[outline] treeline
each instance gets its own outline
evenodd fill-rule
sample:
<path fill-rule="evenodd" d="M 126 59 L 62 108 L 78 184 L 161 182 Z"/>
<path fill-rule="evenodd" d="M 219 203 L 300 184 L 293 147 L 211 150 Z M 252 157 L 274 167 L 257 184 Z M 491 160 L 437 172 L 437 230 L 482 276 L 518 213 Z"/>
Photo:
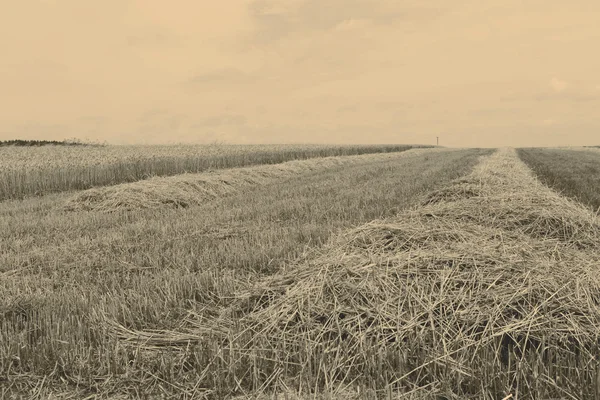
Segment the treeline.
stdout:
<path fill-rule="evenodd" d="M 61 141 L 49 140 L 20 140 L 22 139 L 0 141 L 0 147 L 5 146 L 44 146 L 48 145 L 71 146 L 96 146 L 101 144 L 99 143 L 84 141 L 74 138 L 76 139 L 65 139 Z"/>

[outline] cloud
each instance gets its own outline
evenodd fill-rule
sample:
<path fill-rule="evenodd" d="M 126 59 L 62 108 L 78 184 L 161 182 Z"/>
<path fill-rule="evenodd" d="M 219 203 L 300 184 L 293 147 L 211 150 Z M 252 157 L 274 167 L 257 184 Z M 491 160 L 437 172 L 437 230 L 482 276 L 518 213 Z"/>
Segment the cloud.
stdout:
<path fill-rule="evenodd" d="M 153 108 L 145 111 L 138 117 L 138 122 L 145 122 L 152 121 L 158 119 L 163 119 L 169 115 L 170 111 L 166 109 L 162 108 Z"/>
<path fill-rule="evenodd" d="M 236 68 L 222 68 L 216 70 L 200 73 L 189 78 L 185 83 L 188 85 L 197 86 L 217 84 L 220 85 L 233 85 L 246 84 L 254 82 L 257 80 L 257 76 L 245 72 Z"/>
<path fill-rule="evenodd" d="M 3 131 L 2 136 L 6 136 L 7 139 L 14 139 L 37 140 L 41 139 L 48 140 L 61 140 L 67 138 L 73 137 L 73 131 L 72 126 L 66 124 L 54 123 L 24 123 L 13 127 L 13 129 L 5 133 Z"/>
<path fill-rule="evenodd" d="M 470 115 L 481 117 L 486 117 L 509 116 L 514 118 L 517 115 L 522 114 L 527 111 L 525 108 L 513 107 L 482 107 L 480 108 L 476 108 L 469 111 Z"/>
<path fill-rule="evenodd" d="M 127 38 L 127 44 L 132 47 L 142 47 L 171 46 L 178 45 L 182 39 L 170 33 L 158 31 L 151 31 L 133 35 L 129 35 Z"/>
<path fill-rule="evenodd" d="M 358 106 L 355 104 L 353 105 L 347 105 L 337 108 L 336 112 L 341 114 L 346 113 L 353 113 L 359 110 Z"/>
<path fill-rule="evenodd" d="M 405 63 L 398 50 L 398 36 L 409 30 L 419 29 L 446 12 L 445 6 L 428 8 L 415 0 L 407 0 L 401 3 L 396 0 L 325 0 L 250 0 L 247 9 L 254 28 L 254 33 L 240 40 L 239 50 L 252 56 L 260 66 L 257 70 L 262 77 L 261 83 L 268 81 L 280 92 L 297 93 L 335 81 L 347 81 L 351 85 L 360 82 L 360 78 L 381 69 L 395 70 Z"/>
<path fill-rule="evenodd" d="M 340 22 L 333 27 L 334 31 L 344 32 L 348 31 L 364 29 L 368 28 L 371 24 L 371 20 L 364 18 L 350 18 L 352 19 L 347 19 Z"/>
<path fill-rule="evenodd" d="M 544 102 L 560 104 L 571 103 L 583 103 L 600 101 L 600 90 L 595 90 L 594 86 L 585 81 L 565 81 L 555 77 L 548 82 L 546 90 L 538 84 L 532 85 L 523 85 L 518 92 L 516 91 L 508 95 L 500 96 L 499 101 L 506 103 L 511 103 L 528 104 L 532 102 Z"/>
<path fill-rule="evenodd" d="M 258 27 L 255 37 L 257 41 L 272 42 L 296 32 L 323 31 L 338 29 L 359 28 L 361 24 L 370 23 L 378 25 L 389 25 L 401 22 L 409 24 L 420 24 L 446 13 L 447 9 L 441 6 L 431 7 L 426 7 L 415 1 L 398 2 L 391 0 L 375 2 L 371 0 L 297 0 L 286 2 L 284 7 L 279 0 L 253 0 L 248 7 L 249 13 L 256 23 Z"/>
<path fill-rule="evenodd" d="M 571 97 L 573 101 L 580 102 L 591 102 L 600 100 L 600 94 L 593 93 L 591 94 L 576 94 L 572 96 Z"/>
<path fill-rule="evenodd" d="M 569 85 L 567 82 L 554 77 L 550 82 L 550 85 L 553 90 L 558 93 L 562 92 L 566 89 L 567 89 Z"/>
<path fill-rule="evenodd" d="M 23 61 L 13 61 L 7 58 L 5 64 L 0 66 L 2 73 L 0 84 L 4 93 L 14 90 L 18 91 L 22 94 L 27 93 L 28 96 L 34 96 L 38 94 L 46 93 L 54 95 L 58 92 L 70 92 L 77 87 L 77 81 L 73 76 L 74 71 L 65 63 L 43 58 L 34 57 Z"/>
<path fill-rule="evenodd" d="M 600 93 L 587 92 L 581 91 L 576 92 L 574 91 L 562 91 L 560 92 L 556 92 L 550 93 L 546 92 L 537 94 L 532 98 L 538 102 L 555 101 L 584 103 L 588 102 L 592 102 L 600 100 Z"/>
<path fill-rule="evenodd" d="M 172 136 L 179 134 L 188 119 L 186 115 L 180 114 L 176 114 L 164 109 L 151 109 L 141 114 L 137 121 L 137 133 L 143 138 L 145 142 L 153 142 L 165 135 Z"/>
<path fill-rule="evenodd" d="M 383 101 L 379 101 L 375 103 L 375 109 L 386 111 L 393 111 L 397 112 L 400 111 L 404 111 L 407 109 L 414 107 L 414 105 L 409 103 L 405 101 L 395 100 L 385 100 Z"/>
<path fill-rule="evenodd" d="M 107 123 L 111 119 L 107 116 L 97 115 L 91 115 L 87 116 L 83 116 L 77 119 L 78 122 L 97 125 L 102 125 Z"/>
<path fill-rule="evenodd" d="M 237 114 L 224 114 L 220 115 L 217 115 L 205 118 L 198 122 L 193 124 L 191 128 L 198 128 L 213 127 L 229 125 L 231 126 L 236 125 L 243 125 L 247 122 L 247 118 L 243 115 Z"/>
<path fill-rule="evenodd" d="M 255 108 L 256 113 L 259 115 L 264 115 L 268 112 L 268 108 L 266 106 L 262 105 L 257 105 Z"/>

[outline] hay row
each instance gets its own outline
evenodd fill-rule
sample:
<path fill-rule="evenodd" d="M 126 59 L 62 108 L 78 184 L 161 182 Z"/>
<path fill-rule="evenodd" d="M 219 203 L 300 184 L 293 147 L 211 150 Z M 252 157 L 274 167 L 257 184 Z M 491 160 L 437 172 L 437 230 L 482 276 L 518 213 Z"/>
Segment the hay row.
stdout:
<path fill-rule="evenodd" d="M 503 149 L 478 166 L 472 174 L 448 187 L 429 195 L 422 206 L 388 220 L 372 222 L 344 234 L 314 257 L 262 283 L 244 295 L 222 318 L 241 318 L 251 338 L 249 347 L 263 348 L 280 365 L 300 365 L 299 373 L 312 373 L 312 382 L 329 383 L 368 375 L 375 390 L 383 390 L 388 384 L 405 390 L 432 385 L 436 393 L 450 398 L 500 398 L 512 393 L 537 398 L 585 393 L 597 395 L 600 311 L 600 221 L 591 211 L 541 185 L 511 149 Z M 323 365 L 314 369 L 315 358 Z"/>
<path fill-rule="evenodd" d="M 234 385 L 252 375 L 249 385 L 278 391 L 283 387 L 302 392 L 333 391 L 340 387 L 358 386 L 383 396 L 389 393 L 420 393 L 419 398 L 549 398 L 597 398 L 600 394 L 600 272 L 600 219 L 587 209 L 541 185 L 512 149 L 502 149 L 480 164 L 470 175 L 426 197 L 421 206 L 389 219 L 375 221 L 343 233 L 321 249 L 243 293 L 215 319 L 198 319 L 185 333 L 201 344 L 207 332 L 212 332 L 211 341 L 221 340 L 212 368 L 229 372 L 204 383 L 210 388 Z M 168 340 L 169 332 L 161 332 L 160 336 L 144 335 L 145 342 L 155 347 Z M 184 337 L 182 333 L 171 333 L 173 339 Z"/>
<path fill-rule="evenodd" d="M 119 210 L 130 210 L 167 207 L 182 208 L 201 204 L 214 199 L 229 195 L 245 188 L 266 184 L 305 173 L 346 165 L 351 165 L 367 162 L 375 162 L 408 157 L 414 157 L 433 152 L 452 151 L 448 149 L 412 149 L 403 152 L 319 158 L 306 160 L 297 160 L 277 164 L 219 170 L 204 173 L 186 174 L 169 177 L 156 177 L 141 181 L 85 190 L 77 194 L 67 201 L 64 209 L 72 211 L 94 211 L 111 212 Z"/>

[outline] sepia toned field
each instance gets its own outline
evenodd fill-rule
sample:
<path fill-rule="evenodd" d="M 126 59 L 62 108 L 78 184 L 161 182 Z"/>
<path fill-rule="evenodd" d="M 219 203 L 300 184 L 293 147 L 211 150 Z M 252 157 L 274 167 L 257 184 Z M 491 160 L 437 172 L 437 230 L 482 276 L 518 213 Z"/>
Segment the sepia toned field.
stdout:
<path fill-rule="evenodd" d="M 555 174 L 566 180 L 590 168 L 593 161 L 561 150 L 501 149 L 413 149 L 401 151 L 358 155 L 312 155 L 309 160 L 274 163 L 258 158 L 239 167 L 139 180 L 83 190 L 72 190 L 0 203 L 0 397 L 91 399 L 159 398 L 420 399 L 485 398 L 594 398 L 600 395 L 599 305 L 600 219 L 588 207 L 545 186 L 552 162 L 557 156 L 573 170 Z"/>
<path fill-rule="evenodd" d="M 125 182 L 133 182 L 155 176 L 169 176 L 189 172 L 198 172 L 214 169 L 231 168 L 251 165 L 270 164 L 319 157 L 351 155 L 404 151 L 415 146 L 393 145 L 347 145 L 343 146 L 329 145 L 214 145 L 113 146 L 54 146 L 26 147 L 12 146 L 0 147 L 0 200 L 11 199 L 20 199 L 25 197 L 63 191 L 85 189 L 97 186 L 112 185 Z"/>
<path fill-rule="evenodd" d="M 600 148 L 558 149 L 539 149 L 519 149 L 519 154 L 521 158 L 536 174 L 542 182 L 565 195 L 576 199 L 596 211 L 600 210 Z"/>

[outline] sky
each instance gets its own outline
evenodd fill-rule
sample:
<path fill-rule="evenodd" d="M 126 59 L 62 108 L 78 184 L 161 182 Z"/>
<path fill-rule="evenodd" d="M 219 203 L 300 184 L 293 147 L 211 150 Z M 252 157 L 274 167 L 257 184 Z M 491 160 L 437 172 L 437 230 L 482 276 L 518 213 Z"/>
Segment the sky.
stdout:
<path fill-rule="evenodd" d="M 200 143 L 423 143 L 459 147 L 600 145 L 600 2 L 596 0 L 228 0 L 14 0 L 4 0 L 0 18 L 0 140 L 17 139 L 59 140 L 73 138 L 119 144 Z"/>

